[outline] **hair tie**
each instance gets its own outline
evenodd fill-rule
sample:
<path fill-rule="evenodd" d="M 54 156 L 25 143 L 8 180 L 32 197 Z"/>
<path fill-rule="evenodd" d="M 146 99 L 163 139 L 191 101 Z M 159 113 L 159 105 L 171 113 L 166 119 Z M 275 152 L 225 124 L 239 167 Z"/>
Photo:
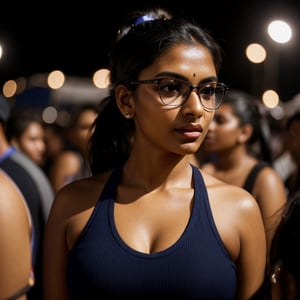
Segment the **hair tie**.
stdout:
<path fill-rule="evenodd" d="M 145 15 L 143 16 L 142 16 L 136 19 L 136 21 L 132 24 L 135 26 L 136 26 L 142 23 L 150 21 L 152 21 L 155 19 L 151 16 L 149 15 Z"/>
<path fill-rule="evenodd" d="M 133 23 L 129 26 L 128 26 L 124 29 L 121 31 L 120 29 L 118 32 L 118 36 L 117 41 L 118 41 L 122 38 L 133 28 L 138 25 L 142 24 L 142 23 L 151 21 L 155 20 L 155 18 L 149 15 L 145 15 L 136 19 L 134 23 Z"/>

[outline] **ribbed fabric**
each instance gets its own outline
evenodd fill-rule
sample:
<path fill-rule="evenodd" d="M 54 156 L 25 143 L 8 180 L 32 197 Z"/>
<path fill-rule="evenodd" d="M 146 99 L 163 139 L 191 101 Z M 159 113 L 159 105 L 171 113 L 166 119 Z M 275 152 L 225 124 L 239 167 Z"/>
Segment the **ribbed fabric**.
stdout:
<path fill-rule="evenodd" d="M 235 298 L 236 284 L 236 269 L 221 240 L 215 226 L 208 200 L 207 192 L 200 171 L 192 165 L 195 188 L 193 209 L 188 225 L 179 240 L 166 250 L 152 254 L 145 254 L 134 250 L 124 243 L 118 234 L 114 222 L 113 214 L 116 189 L 122 173 L 122 167 L 115 170 L 108 181 L 90 219 L 69 256 L 67 272 L 68 289 L 72 299 L 112 299 L 112 297 L 132 297 L 136 298 L 175 297 L 187 300 L 192 299 L 219 299 L 226 300 Z"/>

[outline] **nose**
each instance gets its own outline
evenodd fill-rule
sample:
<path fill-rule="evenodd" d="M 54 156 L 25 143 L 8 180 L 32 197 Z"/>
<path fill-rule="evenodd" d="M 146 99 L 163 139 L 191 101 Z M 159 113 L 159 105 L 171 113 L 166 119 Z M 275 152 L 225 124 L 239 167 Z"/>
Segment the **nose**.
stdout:
<path fill-rule="evenodd" d="M 183 110 L 185 114 L 190 115 L 192 115 L 197 118 L 203 115 L 204 111 L 204 107 L 202 105 L 199 97 L 200 97 L 197 92 L 197 88 L 191 88 L 189 95 L 188 95 L 186 100 L 182 107 Z"/>

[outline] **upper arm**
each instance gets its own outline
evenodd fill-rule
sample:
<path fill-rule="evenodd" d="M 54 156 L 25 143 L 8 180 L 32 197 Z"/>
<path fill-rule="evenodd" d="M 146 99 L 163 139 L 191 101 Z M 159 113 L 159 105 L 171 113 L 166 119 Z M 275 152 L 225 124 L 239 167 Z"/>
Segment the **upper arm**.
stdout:
<path fill-rule="evenodd" d="M 269 168 L 265 168 L 260 172 L 258 176 L 253 190 L 253 194 L 259 206 L 263 219 L 267 236 L 268 248 L 271 242 L 278 224 L 281 219 L 283 210 L 287 201 L 287 197 L 284 185 L 281 179 L 277 173 L 273 169 Z"/>
<path fill-rule="evenodd" d="M 237 291 L 238 299 L 249 299 L 252 294 L 259 288 L 263 281 L 266 264 L 266 240 L 264 227 L 262 217 L 257 203 L 251 194 L 239 187 L 222 183 L 218 183 L 216 188 L 209 188 L 209 196 L 215 222 L 219 233 L 228 252 L 235 263 L 237 268 L 237 278 L 238 282 Z"/>
<path fill-rule="evenodd" d="M 68 211 L 64 197 L 65 197 L 64 193 L 60 190 L 57 194 L 53 202 L 46 226 L 45 230 L 43 259 L 44 279 L 44 299 L 58 299 L 56 300 L 64 299 L 68 299 L 66 284 L 66 271 L 68 251 L 66 241 L 66 235 L 67 219 L 64 212 Z"/>
<path fill-rule="evenodd" d="M 260 210 L 254 198 L 253 198 L 249 195 L 244 197 L 238 211 L 239 216 L 237 220 L 239 224 L 238 225 L 240 236 L 240 253 L 236 262 L 238 271 L 238 299 L 249 299 L 252 294 L 260 287 L 263 281 L 265 272 L 267 255 L 266 244 L 266 239 L 263 221 L 261 215 Z"/>
<path fill-rule="evenodd" d="M 27 209 L 22 195 L 16 186 L 8 179 L 3 177 L 1 172 L 0 177 L 1 184 L 0 195 L 0 264 L 1 268 L 0 277 L 0 299 L 5 299 L 20 292 L 33 284 L 31 275 L 32 271 L 31 233 L 31 225 Z"/>

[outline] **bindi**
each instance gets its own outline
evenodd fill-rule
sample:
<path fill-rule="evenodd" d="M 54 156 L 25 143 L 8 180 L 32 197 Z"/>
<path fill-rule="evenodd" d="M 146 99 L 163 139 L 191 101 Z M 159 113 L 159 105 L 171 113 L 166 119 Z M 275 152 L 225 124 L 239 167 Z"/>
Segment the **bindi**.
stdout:
<path fill-rule="evenodd" d="M 193 77 L 196 77 L 196 75 L 197 74 L 193 73 Z"/>

